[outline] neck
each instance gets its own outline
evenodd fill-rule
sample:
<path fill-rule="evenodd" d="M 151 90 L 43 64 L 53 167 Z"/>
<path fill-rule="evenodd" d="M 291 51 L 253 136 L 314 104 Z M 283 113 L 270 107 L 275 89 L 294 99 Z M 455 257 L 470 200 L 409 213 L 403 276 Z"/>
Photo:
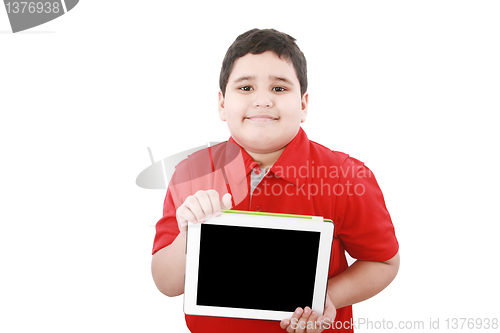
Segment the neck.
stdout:
<path fill-rule="evenodd" d="M 245 149 L 247 153 L 251 156 L 254 161 L 259 163 L 259 167 L 264 170 L 268 169 L 269 168 L 276 162 L 283 152 L 286 147 L 281 148 L 281 149 L 274 152 L 268 153 L 256 153 Z"/>

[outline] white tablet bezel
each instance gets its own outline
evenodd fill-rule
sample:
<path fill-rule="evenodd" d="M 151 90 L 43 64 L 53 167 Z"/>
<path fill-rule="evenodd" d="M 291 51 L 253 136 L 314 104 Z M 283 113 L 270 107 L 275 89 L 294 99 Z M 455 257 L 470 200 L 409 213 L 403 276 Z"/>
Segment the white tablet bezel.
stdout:
<path fill-rule="evenodd" d="M 320 232 L 320 243 L 318 252 L 316 276 L 314 289 L 312 309 L 318 312 L 318 316 L 322 315 L 324 308 L 333 235 L 334 225 L 331 221 L 316 217 L 296 217 L 259 214 L 245 213 L 240 214 L 231 212 L 232 213 L 223 213 L 218 217 L 214 217 L 203 223 L 207 224 L 252 227 L 276 229 L 310 231 Z M 186 265 L 184 295 L 184 312 L 189 315 L 196 315 L 271 320 L 281 320 L 290 318 L 294 312 L 248 309 L 213 306 L 196 305 L 198 280 L 200 236 L 201 232 L 201 224 L 188 223 L 188 228 L 186 252 Z"/>

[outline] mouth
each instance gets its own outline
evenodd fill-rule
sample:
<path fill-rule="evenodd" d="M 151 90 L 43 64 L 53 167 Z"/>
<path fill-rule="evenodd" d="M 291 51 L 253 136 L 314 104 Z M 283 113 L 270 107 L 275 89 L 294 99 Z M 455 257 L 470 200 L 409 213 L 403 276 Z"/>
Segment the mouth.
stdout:
<path fill-rule="evenodd" d="M 270 115 L 266 115 L 258 114 L 260 115 L 255 115 L 247 117 L 244 118 L 247 120 L 249 120 L 255 122 L 270 122 L 279 120 L 279 117 L 274 117 Z"/>

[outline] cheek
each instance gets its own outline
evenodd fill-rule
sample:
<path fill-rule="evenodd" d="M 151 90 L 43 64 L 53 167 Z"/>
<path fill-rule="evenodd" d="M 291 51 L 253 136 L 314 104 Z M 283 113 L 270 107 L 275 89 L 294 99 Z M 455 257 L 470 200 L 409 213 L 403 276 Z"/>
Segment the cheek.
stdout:
<path fill-rule="evenodd" d="M 291 122 L 301 121 L 302 119 L 303 113 L 301 108 L 296 106 L 298 105 L 296 104 L 290 103 L 288 106 L 287 104 L 285 110 L 287 110 L 286 115 L 287 120 Z"/>
<path fill-rule="evenodd" d="M 245 114 L 245 109 L 243 104 L 238 102 L 237 100 L 233 100 L 229 103 L 226 103 L 225 107 L 226 113 L 226 118 L 233 120 L 237 119 L 241 119 Z"/>

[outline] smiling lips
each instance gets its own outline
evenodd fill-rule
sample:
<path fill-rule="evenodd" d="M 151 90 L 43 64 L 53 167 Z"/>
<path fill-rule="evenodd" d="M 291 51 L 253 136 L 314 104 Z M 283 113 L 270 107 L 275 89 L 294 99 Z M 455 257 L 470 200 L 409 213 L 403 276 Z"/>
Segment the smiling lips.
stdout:
<path fill-rule="evenodd" d="M 264 115 L 261 114 L 257 115 L 256 115 L 244 118 L 255 122 L 269 122 L 274 121 L 279 119 L 279 118 L 268 115 Z"/>

